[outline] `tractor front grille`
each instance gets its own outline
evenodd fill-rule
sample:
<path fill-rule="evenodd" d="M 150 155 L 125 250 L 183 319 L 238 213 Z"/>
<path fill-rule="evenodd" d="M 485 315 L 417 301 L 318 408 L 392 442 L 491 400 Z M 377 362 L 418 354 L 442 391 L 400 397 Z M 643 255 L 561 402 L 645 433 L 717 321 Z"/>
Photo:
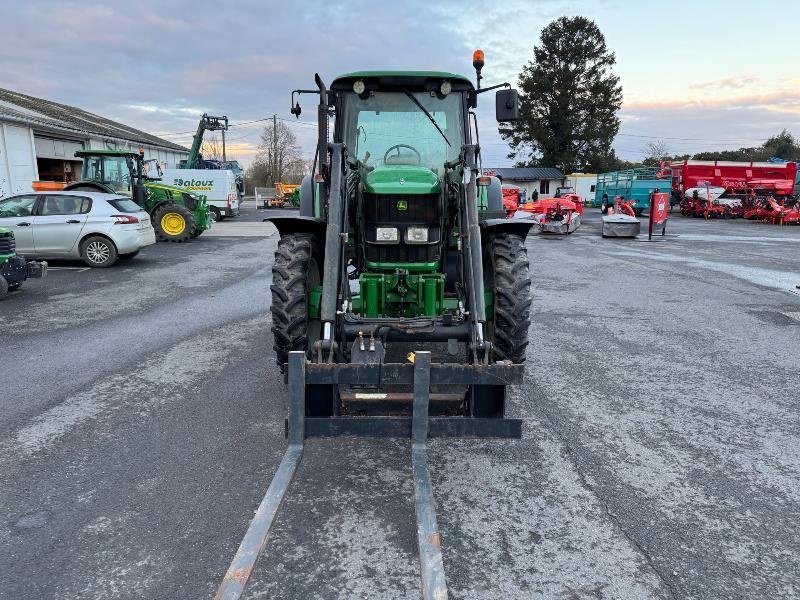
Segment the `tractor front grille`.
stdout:
<path fill-rule="evenodd" d="M 419 195 L 387 194 L 375 194 L 365 193 L 364 198 L 366 256 L 367 262 L 395 263 L 399 262 L 410 263 L 439 261 L 440 256 L 440 197 L 439 193 Z M 429 228 L 429 244 L 406 244 L 404 239 L 405 229 L 410 226 L 424 226 Z M 377 243 L 375 230 L 379 227 L 396 227 L 398 231 L 398 243 Z"/>
<path fill-rule="evenodd" d="M 8 254 L 15 253 L 16 247 L 15 240 L 13 232 L 7 232 L 3 233 L 0 233 L 0 254 Z"/>

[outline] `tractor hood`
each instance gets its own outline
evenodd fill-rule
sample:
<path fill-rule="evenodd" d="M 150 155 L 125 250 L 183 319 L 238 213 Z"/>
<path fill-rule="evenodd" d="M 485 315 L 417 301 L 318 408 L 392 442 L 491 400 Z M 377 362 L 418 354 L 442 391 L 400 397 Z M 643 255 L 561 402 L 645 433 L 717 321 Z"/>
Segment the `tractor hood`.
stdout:
<path fill-rule="evenodd" d="M 377 167 L 367 174 L 364 184 L 366 192 L 376 194 L 405 194 L 416 195 L 436 193 L 440 192 L 440 184 L 438 176 L 429 168 L 413 165 L 385 165 Z"/>

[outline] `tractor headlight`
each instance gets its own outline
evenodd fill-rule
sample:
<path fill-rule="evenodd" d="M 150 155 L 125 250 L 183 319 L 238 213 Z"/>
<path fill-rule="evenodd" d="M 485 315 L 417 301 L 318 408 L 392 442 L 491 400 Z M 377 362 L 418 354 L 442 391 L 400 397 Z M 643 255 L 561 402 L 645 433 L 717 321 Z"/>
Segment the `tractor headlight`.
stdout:
<path fill-rule="evenodd" d="M 441 84 L 440 88 L 440 92 L 442 96 L 446 96 L 451 92 L 452 88 L 451 82 L 448 80 L 444 80 Z"/>
<path fill-rule="evenodd" d="M 394 227 L 377 227 L 376 230 L 376 242 L 381 243 L 397 243 L 399 238 L 398 237 L 398 229 Z"/>
<path fill-rule="evenodd" d="M 405 242 L 411 244 L 415 244 L 428 243 L 429 239 L 429 229 L 426 227 L 408 227 L 405 232 Z"/>
<path fill-rule="evenodd" d="M 365 84 L 363 80 L 359 79 L 353 83 L 353 90 L 356 94 L 360 96 L 361 95 L 365 92 Z"/>

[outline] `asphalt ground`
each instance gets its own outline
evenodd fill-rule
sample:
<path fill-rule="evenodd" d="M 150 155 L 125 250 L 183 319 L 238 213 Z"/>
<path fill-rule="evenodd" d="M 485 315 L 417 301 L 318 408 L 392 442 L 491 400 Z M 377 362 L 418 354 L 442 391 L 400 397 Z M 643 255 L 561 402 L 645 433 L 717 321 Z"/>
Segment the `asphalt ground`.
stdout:
<path fill-rule="evenodd" d="M 800 230 L 739 221 L 702 221 L 673 216 L 665 237 L 654 242 L 600 239 L 598 211 L 590 209 L 580 230 L 567 237 L 530 236 L 527 244 L 535 279 L 535 311 L 525 384 L 511 392 L 509 414 L 525 419 L 522 441 L 432 440 L 428 452 L 450 596 L 458 599 L 539 598 L 800 598 L 800 423 L 798 419 L 800 330 Z M 211 598 L 214 593 L 284 452 L 285 387 L 272 360 L 268 309 L 271 260 L 278 236 L 250 204 L 239 218 L 224 221 L 190 244 L 150 246 L 128 264 L 93 271 L 76 262 L 56 262 L 45 281 L 29 281 L 0 306 L 0 598 Z M 409 443 L 404 440 L 311 440 L 248 590 L 248 597 L 288 599 L 420 598 Z"/>

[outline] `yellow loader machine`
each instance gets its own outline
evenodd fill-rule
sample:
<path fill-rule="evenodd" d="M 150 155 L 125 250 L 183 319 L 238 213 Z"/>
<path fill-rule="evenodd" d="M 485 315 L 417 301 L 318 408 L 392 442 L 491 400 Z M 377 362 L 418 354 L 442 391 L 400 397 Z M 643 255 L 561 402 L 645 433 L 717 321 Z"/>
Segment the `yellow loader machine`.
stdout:
<path fill-rule="evenodd" d="M 275 357 L 288 382 L 288 450 L 219 590 L 218 598 L 237 598 L 242 592 L 302 453 L 305 439 L 321 436 L 411 437 L 422 586 L 425 598 L 446 598 L 447 590 L 426 455 L 426 437 L 521 437 L 521 420 L 505 417 L 507 385 L 522 381 L 531 307 L 531 280 L 524 241 L 533 222 L 505 219 L 500 181 L 480 175 L 477 124 L 473 111 L 481 94 L 494 89 L 497 121 L 515 121 L 518 113 L 518 93 L 507 84 L 480 88 L 483 53 L 477 50 L 472 60 L 477 72 L 477 87 L 466 77 L 446 72 L 370 71 L 348 73 L 335 79 L 329 89 L 316 74 L 316 89 L 293 91 L 291 113 L 300 116 L 299 94 L 318 94 L 318 140 L 314 173 L 301 184 L 299 216 L 269 218 L 281 234 L 274 260 L 271 307 Z M 328 124 L 333 117 L 332 141 Z"/>

